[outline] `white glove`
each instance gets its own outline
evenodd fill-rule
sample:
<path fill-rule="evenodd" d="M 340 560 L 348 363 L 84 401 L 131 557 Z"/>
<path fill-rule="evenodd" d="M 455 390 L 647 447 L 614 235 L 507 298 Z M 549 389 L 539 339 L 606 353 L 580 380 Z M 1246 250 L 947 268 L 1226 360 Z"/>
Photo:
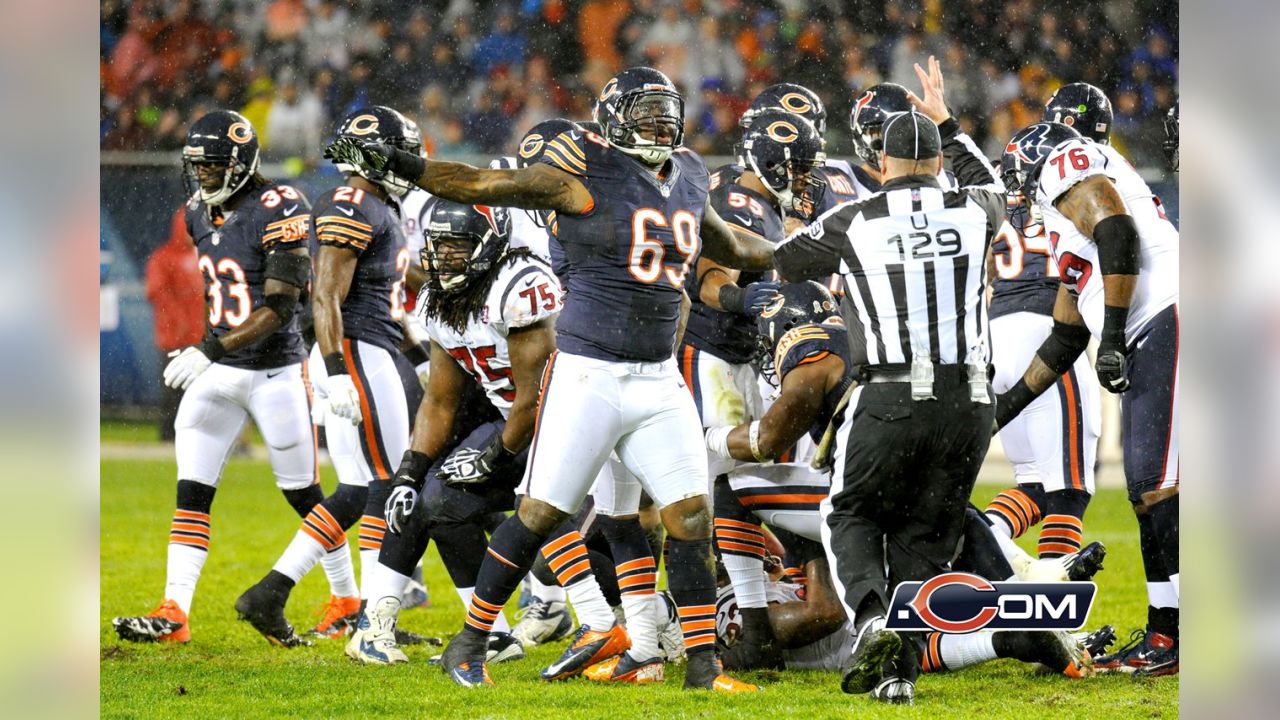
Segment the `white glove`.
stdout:
<path fill-rule="evenodd" d="M 329 376 L 325 382 L 325 391 L 329 410 L 335 415 L 350 421 L 352 425 L 358 425 L 363 419 L 361 411 L 359 397 L 349 374 L 340 374 Z"/>
<path fill-rule="evenodd" d="M 170 354 L 171 360 L 166 367 L 163 374 L 164 383 L 169 387 L 175 389 L 186 390 L 199 375 L 209 368 L 212 362 L 208 357 L 195 346 L 191 346 Z"/>
<path fill-rule="evenodd" d="M 430 362 L 423 362 L 414 367 L 419 383 L 424 390 L 427 388 L 430 375 Z"/>
<path fill-rule="evenodd" d="M 409 519 L 412 515 L 418 499 L 418 492 L 411 484 L 395 485 L 386 503 L 384 510 L 384 519 L 390 532 L 399 535 L 407 528 Z"/>

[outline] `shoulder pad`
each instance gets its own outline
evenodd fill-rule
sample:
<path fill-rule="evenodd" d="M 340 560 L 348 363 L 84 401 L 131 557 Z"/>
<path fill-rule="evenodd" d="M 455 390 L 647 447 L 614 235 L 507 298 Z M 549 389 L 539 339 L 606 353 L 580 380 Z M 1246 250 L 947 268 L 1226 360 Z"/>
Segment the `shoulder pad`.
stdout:
<path fill-rule="evenodd" d="M 1089 177 L 1100 174 L 1110 174 L 1109 161 L 1095 144 L 1082 138 L 1076 138 L 1063 143 L 1054 148 L 1046 157 L 1040 171 L 1038 195 L 1037 200 L 1052 204 L 1076 184 Z"/>
<path fill-rule="evenodd" d="M 573 175 L 585 175 L 587 171 L 587 157 L 585 144 L 589 142 L 605 142 L 601 139 L 588 131 L 564 131 L 546 143 L 546 148 L 540 162 L 556 167 Z"/>
<path fill-rule="evenodd" d="M 362 204 L 369 202 L 369 198 L 365 191 L 344 185 L 322 195 L 312 213 L 317 239 L 321 245 L 328 245 L 348 248 L 361 253 L 373 240 L 373 224 Z"/>
<path fill-rule="evenodd" d="M 563 307 L 563 291 L 558 280 L 546 264 L 534 258 L 526 258 L 514 262 L 501 272 L 495 282 L 489 299 L 492 310 L 497 310 L 498 317 L 491 316 L 491 322 L 496 321 L 508 329 L 526 327 L 544 319 L 557 315 Z"/>
<path fill-rule="evenodd" d="M 834 340 L 844 341 L 836 336 L 837 331 L 843 332 L 843 328 L 811 324 L 793 328 L 780 338 L 775 353 L 775 368 L 780 379 L 796 367 L 823 359 L 834 351 Z"/>

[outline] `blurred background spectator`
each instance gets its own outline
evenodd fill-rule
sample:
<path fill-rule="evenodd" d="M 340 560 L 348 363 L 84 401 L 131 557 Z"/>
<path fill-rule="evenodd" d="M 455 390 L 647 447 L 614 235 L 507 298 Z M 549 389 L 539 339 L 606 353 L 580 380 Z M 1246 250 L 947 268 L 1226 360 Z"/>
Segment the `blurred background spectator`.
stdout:
<path fill-rule="evenodd" d="M 884 79 L 916 86 L 912 65 L 933 53 L 944 59 L 952 107 L 988 153 L 996 154 L 1012 131 L 1036 117 L 1049 94 L 1064 82 L 1084 80 L 1102 87 L 1117 106 L 1116 143 L 1140 165 L 1160 164 L 1160 119 L 1175 97 L 1178 71 L 1177 6 L 1160 0 L 1069 0 L 1048 4 L 1031 0 L 762 0 L 371 0 L 350 4 L 331 0 L 101 0 L 101 145 L 104 150 L 171 150 L 181 146 L 183 131 L 199 114 L 213 107 L 239 107 L 260 129 L 268 159 L 301 158 L 298 171 L 316 162 L 325 137 L 346 111 L 373 102 L 395 106 L 417 120 L 434 152 L 508 152 L 528 125 L 550 116 L 588 117 L 595 94 L 610 75 L 628 64 L 647 63 L 666 71 L 687 95 L 690 144 L 704 152 L 727 153 L 733 146 L 736 118 L 755 91 L 774 81 L 799 81 L 823 95 L 831 117 L 828 146 L 833 155 L 848 156 L 848 107 L 864 87 Z"/>
<path fill-rule="evenodd" d="M 197 254 L 186 230 L 184 219 L 185 204 L 173 214 L 168 240 L 151 254 L 145 269 L 145 292 L 152 309 L 154 321 L 154 340 L 161 357 L 159 367 L 163 368 L 169 361 L 167 353 L 201 343 L 205 333 L 205 283 L 197 264 Z M 174 424 L 182 391 L 163 386 L 161 397 L 159 425 L 159 438 L 163 441 L 172 441 L 174 437 Z M 162 382 L 158 375 L 155 381 Z"/>

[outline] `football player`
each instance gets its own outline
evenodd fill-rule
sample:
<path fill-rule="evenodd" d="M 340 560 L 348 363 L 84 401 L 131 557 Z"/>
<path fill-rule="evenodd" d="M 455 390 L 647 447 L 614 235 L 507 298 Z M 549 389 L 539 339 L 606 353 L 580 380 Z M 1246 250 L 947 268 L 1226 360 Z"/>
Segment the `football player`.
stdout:
<path fill-rule="evenodd" d="M 736 269 L 767 270 L 772 266 L 771 244 L 757 237 L 737 236 L 708 204 L 707 172 L 700 158 L 683 147 L 683 100 L 667 76 L 648 68 L 631 68 L 612 78 L 602 90 L 597 107 L 605 134 L 571 131 L 555 137 L 541 163 L 517 170 L 484 170 L 457 163 L 427 161 L 377 142 L 340 139 L 326 152 L 375 171 L 412 179 L 436 195 L 460 201 L 556 210 L 556 242 L 564 253 L 566 302 L 556 326 L 558 351 L 548 363 L 519 511 L 493 533 L 464 630 L 452 639 L 440 664 L 454 681 L 467 687 L 491 683 L 484 666 L 485 641 L 494 616 L 519 583 L 546 537 L 580 506 L 609 455 L 614 451 L 658 505 L 669 536 L 668 580 L 681 616 L 688 659 L 685 687 L 734 692 L 757 689 L 723 675 L 714 652 L 714 578 L 710 569 L 711 526 L 705 453 L 696 435 L 699 425 L 695 406 L 676 369 L 673 353 L 686 273 L 699 252 Z M 592 641 L 603 661 L 618 655 L 631 643 L 624 629 L 617 626 Z M 662 663 L 656 658 L 636 668 L 617 663 L 612 674 L 659 679 Z M 653 587 L 657 569 L 636 565 L 636 584 Z"/>
<path fill-rule="evenodd" d="M 312 211 L 315 237 L 319 244 L 312 304 L 316 340 L 310 364 L 330 452 L 339 480 L 338 488 L 309 514 L 271 572 L 237 599 L 237 612 L 272 643 L 294 644 L 296 636 L 283 614 L 291 589 L 326 553 L 347 545 L 346 530 L 360 519 L 361 586 L 368 586 L 385 530 L 382 516 L 396 457 L 407 449 L 409 437 L 405 392 L 392 357 L 403 341 L 403 287 L 410 262 L 397 202 L 412 185 L 397 178 L 363 171 L 357 166 L 338 163 L 346 182 L 320 196 Z M 420 158 L 422 139 L 399 112 L 381 105 L 352 111 L 339 126 L 338 137 L 374 139 Z M 347 619 L 359 612 L 360 596 L 333 596 L 314 632 L 327 638 L 346 634 Z"/>
<path fill-rule="evenodd" d="M 304 517 L 321 499 L 303 361 L 305 354 L 295 312 L 311 274 L 307 243 L 310 227 L 308 199 L 291 186 L 273 184 L 258 173 L 259 139 L 251 124 L 237 112 L 218 110 L 199 118 L 189 130 L 183 152 L 184 170 L 193 192 L 185 212 L 186 229 L 194 243 L 207 292 L 208 332 L 202 344 L 183 349 L 164 369 L 165 384 L 185 390 L 176 420 L 177 505 L 170 531 L 166 588 L 162 604 L 148 616 L 114 618 L 113 623 L 121 639 L 189 642 L 188 616 L 196 583 L 209 552 L 211 536 L 210 510 L 222 471 L 247 418 L 252 417 L 266 442 L 277 483 L 294 509 Z M 339 571 L 335 588 L 343 583 Z"/>
<path fill-rule="evenodd" d="M 1165 138 L 1163 145 L 1170 170 L 1177 172 L 1179 168 L 1179 105 L 1177 101 L 1168 112 L 1164 122 Z"/>
<path fill-rule="evenodd" d="M 1121 395 L 1124 468 L 1129 497 L 1137 515 L 1149 601 L 1147 625 L 1121 650 L 1097 660 L 1098 669 L 1133 671 L 1146 675 L 1172 674 L 1178 671 L 1178 491 L 1180 482 L 1178 444 L 1178 230 L 1167 220 L 1158 199 L 1128 162 L 1107 144 L 1090 140 L 1065 124 L 1044 121 L 1018 131 L 1008 143 L 1001 163 L 1008 187 L 1020 189 L 1029 204 L 1031 220 L 1041 217 L 1059 269 L 1060 285 L 1053 313 L 1054 326 L 1021 378 L 997 399 L 997 422 L 1002 428 L 1068 371 L 1093 336 L 1099 340 L 1095 369 L 1101 387 Z"/>

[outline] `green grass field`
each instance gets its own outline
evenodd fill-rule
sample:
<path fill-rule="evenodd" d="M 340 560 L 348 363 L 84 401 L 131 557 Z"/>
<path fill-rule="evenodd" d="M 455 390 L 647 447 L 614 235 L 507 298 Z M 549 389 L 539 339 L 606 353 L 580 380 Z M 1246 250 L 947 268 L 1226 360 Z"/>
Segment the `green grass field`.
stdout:
<path fill-rule="evenodd" d="M 1136 681 L 1126 676 L 1103 676 L 1081 681 L 1038 675 L 1014 661 L 1000 661 L 952 675 L 926 676 L 918 684 L 915 708 L 883 707 L 863 697 L 842 695 L 836 675 L 812 672 L 746 673 L 741 677 L 761 684 L 765 692 L 750 697 L 681 692 L 682 667 L 670 666 L 664 687 L 603 687 L 581 680 L 549 685 L 538 678 L 538 670 L 557 656 L 560 646 L 537 648 L 527 660 L 492 667 L 496 689 L 467 691 L 453 685 L 426 659 L 439 650 L 424 646 L 406 648 L 412 663 L 391 668 L 361 667 L 347 660 L 338 641 L 290 651 L 274 648 L 236 617 L 232 606 L 239 593 L 267 571 L 296 530 L 298 520 L 276 489 L 266 463 L 235 459 L 229 464 L 213 510 L 213 547 L 194 601 L 191 643 L 185 647 L 120 644 L 109 623 L 113 616 L 147 613 L 157 605 L 163 588 L 167 534 L 174 501 L 174 465 L 171 461 L 103 460 L 101 466 L 101 716 L 112 718 L 347 717 L 528 718 L 564 720 L 621 717 L 755 718 L 856 716 L 860 717 L 1031 718 L 1072 716 L 1094 718 L 1177 717 L 1178 679 Z M 1089 626 L 1113 623 L 1122 639 L 1145 621 L 1145 597 L 1135 524 L 1122 490 L 1104 490 L 1095 498 L 1086 518 L 1086 536 L 1106 542 L 1109 552 Z M 401 626 L 420 633 L 446 637 L 461 628 L 462 608 L 432 548 L 427 568 L 434 607 L 403 612 Z M 312 611 L 328 596 L 324 575 L 317 569 L 294 592 L 288 615 L 295 626 L 309 627 Z M 984 502 L 1000 488 L 979 486 L 976 500 Z M 113 431 L 115 442 L 136 439 L 128 433 Z M 325 488 L 336 482 L 326 467 Z"/>

